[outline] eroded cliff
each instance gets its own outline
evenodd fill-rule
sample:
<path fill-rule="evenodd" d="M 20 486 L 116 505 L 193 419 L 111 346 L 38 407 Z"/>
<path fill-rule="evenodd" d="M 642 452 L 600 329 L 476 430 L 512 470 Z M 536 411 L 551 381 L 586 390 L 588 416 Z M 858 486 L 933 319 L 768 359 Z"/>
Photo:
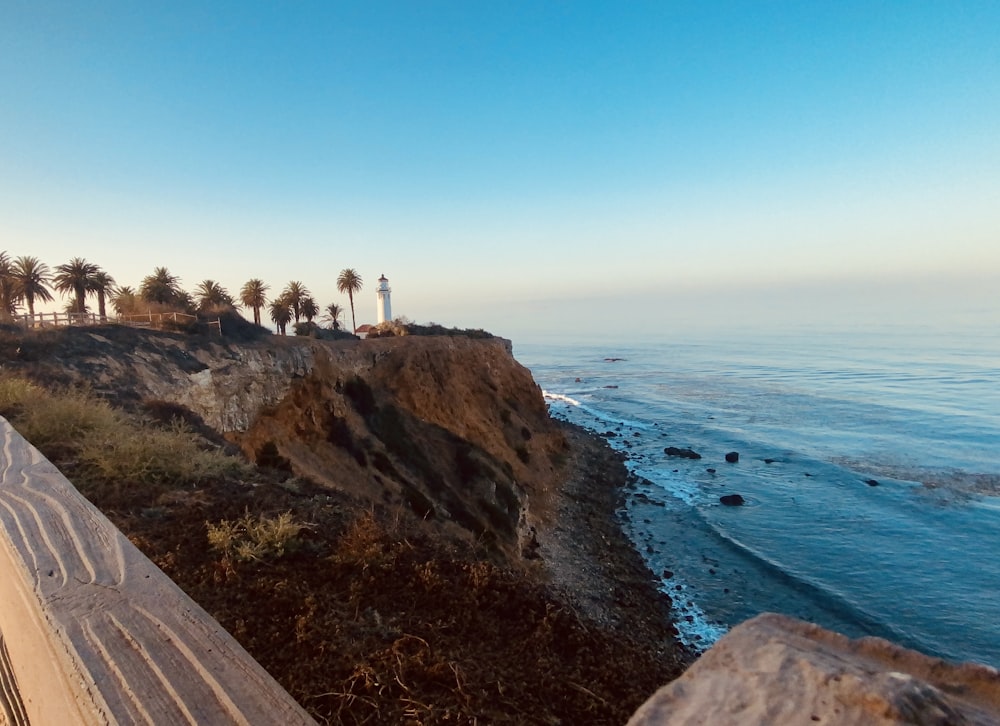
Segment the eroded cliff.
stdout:
<path fill-rule="evenodd" d="M 567 442 L 548 415 L 541 394 L 528 371 L 513 359 L 508 341 L 457 337 L 409 337 L 337 342 L 275 337 L 248 343 L 110 328 L 65 330 L 57 336 L 22 344 L 10 363 L 50 382 L 89 386 L 96 392 L 137 408 L 165 402 L 185 408 L 239 447 L 258 464 L 384 504 L 402 503 L 420 516 L 464 529 L 490 549 L 511 558 L 533 553 L 533 522 L 546 519 Z"/>

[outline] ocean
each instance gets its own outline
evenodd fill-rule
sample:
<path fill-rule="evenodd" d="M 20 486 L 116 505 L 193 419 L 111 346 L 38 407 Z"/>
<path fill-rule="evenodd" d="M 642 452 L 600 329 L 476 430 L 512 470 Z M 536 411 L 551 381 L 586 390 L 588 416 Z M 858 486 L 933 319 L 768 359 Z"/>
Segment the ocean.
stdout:
<path fill-rule="evenodd" d="M 672 600 L 682 640 L 697 650 L 707 648 L 733 625 L 766 610 L 805 619 L 854 637 L 873 634 L 934 656 L 1000 666 L 1000 338 L 993 329 L 887 329 L 806 331 L 752 335 L 690 335 L 671 340 L 514 342 L 515 358 L 528 367 L 544 392 L 551 414 L 604 435 L 612 447 L 626 454 L 630 477 L 621 522 Z M 700 460 L 666 455 L 665 447 L 692 449 Z M 724 506 L 719 498 L 732 493 L 744 498 L 743 506 Z M 729 452 L 739 453 L 738 462 L 725 461 Z"/>

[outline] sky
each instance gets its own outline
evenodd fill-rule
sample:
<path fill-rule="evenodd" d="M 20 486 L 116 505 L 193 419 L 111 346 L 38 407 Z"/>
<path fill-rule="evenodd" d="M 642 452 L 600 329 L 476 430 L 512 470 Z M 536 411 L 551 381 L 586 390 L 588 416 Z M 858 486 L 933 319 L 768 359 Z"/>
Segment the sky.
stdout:
<path fill-rule="evenodd" d="M 211 278 L 235 294 L 248 278 L 262 277 L 276 295 L 291 279 L 303 282 L 321 305 L 347 302 L 334 285 L 340 269 L 355 268 L 366 282 L 357 304 L 358 323 L 375 321 L 375 281 L 383 273 L 391 280 L 393 312 L 416 321 L 485 328 L 516 340 L 591 330 L 662 334 L 727 324 L 749 330 L 872 319 L 946 325 L 963 316 L 1000 320 L 1000 2 L 894 2 L 479 2 L 255 2 L 85 2 L 0 0 L 0 247 L 12 257 L 33 254 L 52 268 L 80 255 L 134 288 L 157 266 L 166 266 L 188 290 Z"/>

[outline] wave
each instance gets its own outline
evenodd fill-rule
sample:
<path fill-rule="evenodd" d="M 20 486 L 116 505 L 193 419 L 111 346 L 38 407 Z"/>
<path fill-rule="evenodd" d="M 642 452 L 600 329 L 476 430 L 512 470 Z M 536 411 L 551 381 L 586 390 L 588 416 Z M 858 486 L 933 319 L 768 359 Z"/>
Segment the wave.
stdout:
<path fill-rule="evenodd" d="M 543 390 L 543 397 L 550 400 L 569 404 L 580 412 L 588 414 L 596 420 L 606 424 L 624 426 L 644 431 L 651 431 L 655 429 L 654 425 L 639 420 L 619 417 L 566 395 L 554 393 Z M 587 426 L 596 433 L 600 433 L 592 426 Z M 580 424 L 586 426 L 588 424 Z"/>
<path fill-rule="evenodd" d="M 581 406 L 581 402 L 566 395 L 550 392 L 542 389 L 543 398 L 563 402 L 576 407 Z"/>

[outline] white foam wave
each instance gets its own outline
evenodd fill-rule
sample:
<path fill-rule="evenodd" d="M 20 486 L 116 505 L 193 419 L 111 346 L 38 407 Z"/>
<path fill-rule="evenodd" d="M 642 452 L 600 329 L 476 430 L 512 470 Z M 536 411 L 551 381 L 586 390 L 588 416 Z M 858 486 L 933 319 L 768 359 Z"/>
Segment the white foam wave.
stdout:
<path fill-rule="evenodd" d="M 542 393 L 544 398 L 556 401 L 560 401 L 573 406 L 581 406 L 581 403 L 577 400 L 565 395 L 551 392 L 543 390 Z"/>

